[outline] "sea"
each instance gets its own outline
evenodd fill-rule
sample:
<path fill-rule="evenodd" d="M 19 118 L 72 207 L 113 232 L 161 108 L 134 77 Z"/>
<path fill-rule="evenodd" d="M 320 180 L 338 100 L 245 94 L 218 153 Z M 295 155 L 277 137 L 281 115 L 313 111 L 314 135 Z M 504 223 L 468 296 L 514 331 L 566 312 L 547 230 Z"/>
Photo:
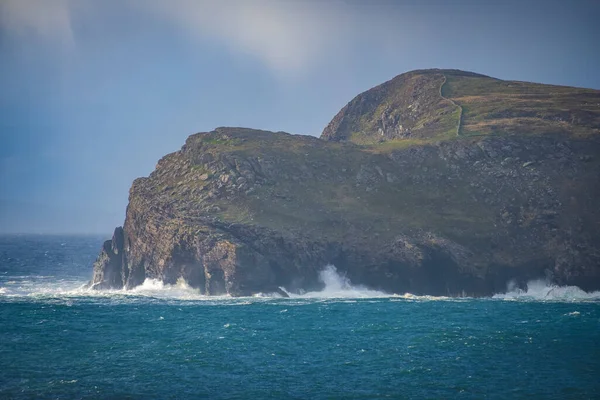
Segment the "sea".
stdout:
<path fill-rule="evenodd" d="M 90 291 L 83 287 L 92 276 L 92 265 L 105 236 L 0 235 L 0 399 L 469 399 L 600 399 L 600 293 L 586 293 L 575 287 L 555 287 L 532 281 L 526 291 L 512 289 L 488 298 L 452 298 L 378 292 L 353 284 L 332 266 L 323 266 L 324 290 L 281 297 L 267 293 L 245 298 L 205 297 L 182 281 L 171 287 L 150 279 L 134 290 Z"/>

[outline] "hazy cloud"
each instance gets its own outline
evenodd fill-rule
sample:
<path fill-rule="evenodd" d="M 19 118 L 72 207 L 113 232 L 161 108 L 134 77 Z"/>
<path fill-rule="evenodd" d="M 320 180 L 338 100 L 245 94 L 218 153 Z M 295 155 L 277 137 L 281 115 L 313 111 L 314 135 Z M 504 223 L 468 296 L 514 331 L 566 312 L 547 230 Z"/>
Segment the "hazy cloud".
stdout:
<path fill-rule="evenodd" d="M 73 32 L 71 22 L 71 8 L 68 0 L 2 0 L 0 3 L 0 27 L 6 33 L 21 35 L 34 35 L 38 37 L 58 41 L 67 46 L 71 45 L 74 41 Z"/>
<path fill-rule="evenodd" d="M 88 18 L 102 18 L 103 12 L 93 12 L 109 9 L 116 9 L 120 12 L 135 12 L 140 17 L 151 17 L 155 20 L 171 24 L 180 29 L 193 40 L 211 39 L 235 54 L 246 54 L 258 59 L 275 72 L 286 75 L 294 75 L 306 71 L 324 56 L 338 54 L 344 51 L 342 44 L 353 29 L 353 22 L 356 18 L 342 1 L 332 1 L 217 0 L 125 0 L 121 2 L 108 1 L 70 0 L 1 0 L 0 5 L 0 26 L 11 33 L 21 35 L 34 34 L 41 38 L 57 40 L 66 45 L 74 43 L 77 32 L 73 32 L 74 19 L 78 18 L 77 25 L 85 25 Z M 89 12 L 75 13 L 83 7 Z"/>
<path fill-rule="evenodd" d="M 301 1 L 245 0 L 211 1 L 178 0 L 167 2 L 156 0 L 145 1 L 135 0 L 135 4 L 169 20 L 193 35 L 200 37 L 213 37 L 231 49 L 258 57 L 270 68 L 280 73 L 298 73 L 310 66 L 323 54 L 334 51 L 350 25 L 350 15 L 346 13 L 342 3 L 334 1 Z"/>

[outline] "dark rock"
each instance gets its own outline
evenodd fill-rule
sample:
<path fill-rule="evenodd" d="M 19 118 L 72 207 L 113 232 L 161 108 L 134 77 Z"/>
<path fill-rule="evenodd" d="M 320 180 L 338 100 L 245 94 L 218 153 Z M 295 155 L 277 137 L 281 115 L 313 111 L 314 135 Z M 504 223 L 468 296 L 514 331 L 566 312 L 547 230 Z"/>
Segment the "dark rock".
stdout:
<path fill-rule="evenodd" d="M 502 134 L 502 125 L 491 136 L 441 138 L 436 129 L 448 130 L 448 121 L 428 122 L 429 115 L 456 116 L 456 106 L 440 94 L 446 79 L 485 79 L 480 75 L 438 69 L 425 79 L 422 72 L 394 80 L 358 97 L 341 110 L 324 131 L 323 139 L 239 128 L 223 128 L 190 136 L 180 151 L 164 156 L 150 177 L 136 179 L 132 185 L 124 226 L 115 230 L 112 240 L 106 241 L 95 264 L 91 286 L 96 289 L 131 288 L 151 277 L 172 284 L 181 278 L 204 294 L 252 295 L 259 292 L 286 295 L 285 291 L 320 290 L 319 271 L 331 263 L 354 283 L 389 292 L 440 295 L 488 295 L 505 289 L 508 282 L 526 283 L 528 279 L 544 278 L 558 284 L 575 284 L 587 290 L 600 290 L 600 208 L 596 207 L 600 192 L 600 140 L 598 135 L 571 135 L 567 130 L 536 135 Z M 361 146 L 347 142 L 364 122 L 365 141 L 374 133 L 386 143 Z M 420 143 L 385 147 L 407 137 Z M 588 116 L 590 129 L 594 128 L 594 116 Z M 515 110 L 504 111 L 509 118 Z"/>
<path fill-rule="evenodd" d="M 124 232 L 122 227 L 117 227 L 114 232 L 112 240 L 108 240 L 104 242 L 101 252 L 93 266 L 93 278 L 89 285 L 95 289 L 121 289 L 127 280 L 126 270 L 127 260 L 126 253 Z"/>

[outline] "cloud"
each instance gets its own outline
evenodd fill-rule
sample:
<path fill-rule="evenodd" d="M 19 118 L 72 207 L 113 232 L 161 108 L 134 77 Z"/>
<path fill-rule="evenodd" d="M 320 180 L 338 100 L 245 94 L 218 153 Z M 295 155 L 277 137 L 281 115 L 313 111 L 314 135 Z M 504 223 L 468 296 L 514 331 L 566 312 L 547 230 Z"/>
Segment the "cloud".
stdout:
<path fill-rule="evenodd" d="M 278 73 L 295 74 L 310 68 L 324 54 L 340 50 L 338 45 L 351 25 L 351 18 L 341 2 L 333 1 L 306 1 L 240 0 L 217 1 L 205 0 L 176 0 L 168 2 L 157 0 L 134 0 L 135 4 L 165 18 L 198 38 L 209 36 L 217 40 L 235 52 L 240 52 L 254 56 Z"/>
<path fill-rule="evenodd" d="M 73 30 L 73 25 L 82 26 L 91 23 L 103 23 L 97 19 L 105 18 L 107 10 L 116 13 L 134 13 L 138 20 L 148 19 L 169 24 L 180 30 L 191 39 L 197 41 L 212 40 L 234 54 L 245 54 L 255 58 L 277 73 L 288 75 L 295 75 L 306 71 L 316 64 L 323 56 L 339 53 L 343 49 L 340 45 L 352 30 L 353 16 L 343 2 L 334 0 L 329 1 L 229 0 L 126 0 L 115 2 L 111 1 L 69 0 L 1 0 L 0 5 L 0 28 L 12 34 L 39 39 L 48 39 L 69 46 L 75 43 L 76 35 Z M 136 29 L 148 28 L 149 24 L 141 23 Z M 106 20 L 104 24 L 109 27 L 114 21 Z M 75 12 L 85 8 L 85 12 Z"/>
<path fill-rule="evenodd" d="M 39 38 L 45 38 L 57 41 L 64 45 L 69 46 L 74 43 L 74 37 L 71 22 L 71 8 L 68 0 L 2 0 L 0 3 L 0 28 L 7 33 L 23 36 L 34 35 Z"/>

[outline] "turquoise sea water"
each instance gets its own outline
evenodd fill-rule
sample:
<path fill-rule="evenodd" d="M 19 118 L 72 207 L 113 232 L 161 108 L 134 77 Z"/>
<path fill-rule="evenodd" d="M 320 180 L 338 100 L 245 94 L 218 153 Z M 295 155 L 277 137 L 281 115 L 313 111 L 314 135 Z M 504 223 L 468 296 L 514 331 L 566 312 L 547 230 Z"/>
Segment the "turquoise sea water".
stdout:
<path fill-rule="evenodd" d="M 117 398 L 298 399 L 459 398 L 463 399 L 550 398 L 600 398 L 600 293 L 586 294 L 574 288 L 549 288 L 540 283 L 532 284 L 528 293 L 514 292 L 487 299 L 454 299 L 385 294 L 353 286 L 329 266 L 321 276 L 328 286 L 323 292 L 288 298 L 259 297 L 245 298 L 205 298 L 182 283 L 169 288 L 150 280 L 134 291 L 88 292 L 80 288 L 91 277 L 91 265 L 102 243 L 101 237 L 5 236 L 0 237 L 0 399 L 58 398 Z"/>

